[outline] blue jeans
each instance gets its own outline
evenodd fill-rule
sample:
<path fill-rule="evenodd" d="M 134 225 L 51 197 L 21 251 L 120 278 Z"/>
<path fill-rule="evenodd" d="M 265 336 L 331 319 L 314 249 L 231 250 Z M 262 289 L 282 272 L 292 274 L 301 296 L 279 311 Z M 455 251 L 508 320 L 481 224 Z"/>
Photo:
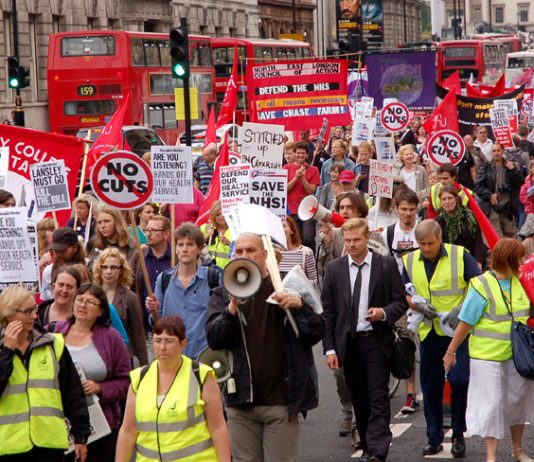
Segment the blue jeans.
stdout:
<path fill-rule="evenodd" d="M 427 424 L 427 433 L 428 445 L 439 446 L 444 440 L 443 422 L 443 395 L 445 376 L 445 372 L 443 364 L 443 358 L 452 338 L 445 336 L 439 336 L 433 328 L 426 338 L 420 344 L 420 380 L 423 394 L 425 419 Z M 468 338 L 460 346 L 456 352 L 456 365 L 446 374 L 451 387 L 451 414 L 453 437 L 460 436 L 466 431 L 465 415 L 467 404 L 467 397 L 469 374 Z"/>

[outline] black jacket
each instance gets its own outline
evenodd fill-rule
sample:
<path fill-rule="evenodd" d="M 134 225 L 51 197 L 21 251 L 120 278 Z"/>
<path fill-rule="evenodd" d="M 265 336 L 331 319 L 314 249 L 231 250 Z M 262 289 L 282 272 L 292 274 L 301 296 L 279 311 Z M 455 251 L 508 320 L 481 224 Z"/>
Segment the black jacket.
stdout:
<path fill-rule="evenodd" d="M 301 308 L 291 311 L 298 326 L 300 337 L 296 337 L 289 323 L 285 321 L 283 334 L 285 342 L 285 349 L 287 397 L 288 410 L 290 414 L 304 413 L 318 406 L 318 379 L 313 356 L 312 347 L 322 339 L 325 333 L 324 323 L 322 317 L 314 312 L 307 304 Z M 233 358 L 233 377 L 236 382 L 236 393 L 226 395 L 226 405 L 231 406 L 240 406 L 253 405 L 253 387 L 244 330 L 246 327 L 241 316 L 230 314 L 227 308 L 223 288 L 219 287 L 214 290 L 209 303 L 206 328 L 209 347 L 215 350 L 227 349 L 231 351 Z M 247 303 L 256 303 L 253 296 Z"/>
<path fill-rule="evenodd" d="M 65 345 L 63 353 L 58 363 L 59 367 L 59 384 L 62 402 L 65 416 L 69 421 L 72 427 L 70 431 L 74 438 L 75 444 L 85 444 L 91 432 L 91 428 L 85 395 L 77 372 L 68 350 Z M 10 376 L 13 372 L 13 359 L 15 354 L 19 355 L 24 364 L 27 365 L 33 349 L 44 346 L 53 344 L 53 335 L 46 332 L 37 325 L 34 329 L 34 336 L 29 348 L 25 357 L 20 356 L 20 352 L 4 347 L 3 342 L 3 337 L 0 343 L 0 396 L 2 395 L 9 381 Z"/>
<path fill-rule="evenodd" d="M 489 215 L 492 209 L 491 198 L 492 194 L 500 192 L 496 190 L 497 178 L 496 165 L 494 161 L 490 161 L 480 166 L 475 183 L 475 191 L 478 199 L 478 203 L 485 214 Z M 505 167 L 505 183 L 502 190 L 510 193 L 511 199 L 509 205 L 506 210 L 496 209 L 497 213 L 506 213 L 510 219 L 515 214 L 519 203 L 519 191 L 522 184 L 522 175 L 520 171 L 517 167 L 511 170 Z"/>

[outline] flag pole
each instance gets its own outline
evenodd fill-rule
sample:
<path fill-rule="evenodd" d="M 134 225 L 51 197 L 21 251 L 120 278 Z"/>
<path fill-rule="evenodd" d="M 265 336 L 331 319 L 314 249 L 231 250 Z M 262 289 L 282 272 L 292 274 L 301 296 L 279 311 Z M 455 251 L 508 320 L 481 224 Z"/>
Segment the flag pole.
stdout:
<path fill-rule="evenodd" d="M 86 170 L 88 153 L 90 148 L 91 142 L 91 129 L 88 130 L 85 140 L 84 151 L 82 163 L 82 167 L 80 180 L 77 197 L 79 197 L 83 194 L 83 190 L 85 181 L 85 174 Z M 76 230 L 77 224 L 77 220 L 78 218 L 75 212 L 74 218 L 73 229 Z"/>

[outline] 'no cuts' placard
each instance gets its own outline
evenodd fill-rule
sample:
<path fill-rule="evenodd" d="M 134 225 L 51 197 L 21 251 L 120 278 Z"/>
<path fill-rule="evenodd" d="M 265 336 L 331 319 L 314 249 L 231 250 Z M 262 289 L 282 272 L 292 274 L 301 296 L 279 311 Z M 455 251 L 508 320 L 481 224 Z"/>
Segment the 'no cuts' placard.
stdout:
<path fill-rule="evenodd" d="M 390 132 L 397 132 L 402 130 L 407 127 L 410 119 L 409 108 L 401 102 L 396 101 L 385 105 L 381 112 L 381 122 L 384 128 Z"/>
<path fill-rule="evenodd" d="M 432 134 L 428 139 L 426 145 L 426 150 L 432 161 L 439 166 L 445 163 L 450 163 L 456 166 L 462 159 L 465 152 L 465 144 L 461 136 L 457 133 L 451 130 L 441 130 Z"/>
<path fill-rule="evenodd" d="M 43 163 L 37 163 L 30 165 L 30 174 L 36 202 L 36 208 L 38 212 L 45 212 L 70 209 L 71 206 L 68 187 L 67 176 L 64 160 L 57 160 Z"/>
<path fill-rule="evenodd" d="M 28 227 L 26 208 L 6 208 L 0 209 L 0 291 L 10 285 L 18 285 L 21 281 L 29 291 L 37 288 L 39 279 L 36 250 L 35 236 L 31 237 Z M 34 231 L 34 226 L 32 223 L 32 228 Z"/>
<path fill-rule="evenodd" d="M 244 122 L 239 131 L 239 135 L 241 146 L 241 162 L 250 164 L 254 168 L 262 168 L 277 169 L 282 167 L 283 150 L 284 140 L 284 125 L 279 125 L 263 124 Z"/>
<path fill-rule="evenodd" d="M 193 204 L 193 182 L 192 151 L 191 147 L 185 146 L 151 146 L 151 164 L 154 180 L 154 187 L 152 195 L 152 201 L 161 203 L 172 204 Z"/>
<path fill-rule="evenodd" d="M 153 190 L 153 175 L 149 166 L 135 154 L 127 151 L 116 151 L 99 158 L 93 167 L 90 178 L 92 188 L 96 196 L 103 202 L 119 209 L 126 210 L 138 208 L 150 200 Z"/>

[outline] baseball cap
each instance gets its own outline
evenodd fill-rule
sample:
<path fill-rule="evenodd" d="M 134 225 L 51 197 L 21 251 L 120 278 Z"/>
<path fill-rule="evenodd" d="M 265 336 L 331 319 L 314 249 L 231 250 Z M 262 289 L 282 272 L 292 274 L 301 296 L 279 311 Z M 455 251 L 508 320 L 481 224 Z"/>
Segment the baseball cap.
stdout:
<path fill-rule="evenodd" d="M 53 250 L 62 251 L 71 245 L 75 245 L 79 244 L 77 233 L 71 228 L 63 227 L 65 228 L 59 228 L 55 230 L 52 237 L 52 241 L 47 250 Z"/>
<path fill-rule="evenodd" d="M 345 170 L 340 173 L 338 182 L 343 183 L 349 183 L 355 181 L 356 177 L 354 172 L 350 170 Z"/>

